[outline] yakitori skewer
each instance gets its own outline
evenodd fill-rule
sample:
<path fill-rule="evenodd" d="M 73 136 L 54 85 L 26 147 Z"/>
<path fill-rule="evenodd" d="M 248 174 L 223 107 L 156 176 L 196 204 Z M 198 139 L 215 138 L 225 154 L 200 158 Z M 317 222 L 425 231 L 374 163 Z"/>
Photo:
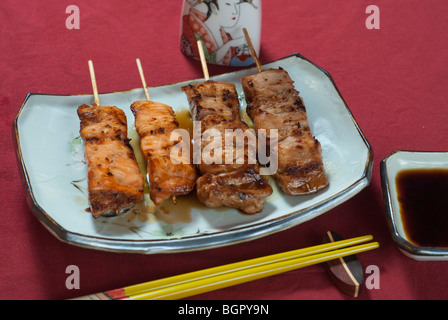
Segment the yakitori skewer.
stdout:
<path fill-rule="evenodd" d="M 259 73 L 242 78 L 242 85 L 247 103 L 246 112 L 254 124 L 256 130 L 264 129 L 269 137 L 270 130 L 277 130 L 278 136 L 278 144 L 277 148 L 278 162 L 277 172 L 273 175 L 277 183 L 284 192 L 290 195 L 297 195 L 314 193 L 328 186 L 329 182 L 324 169 L 321 146 L 318 140 L 313 137 L 309 125 L 305 105 L 287 71 L 282 69 L 272 69 L 263 71 L 246 29 L 243 30 L 259 71 Z"/>
<path fill-rule="evenodd" d="M 198 41 L 205 81 L 189 85 L 182 88 L 190 104 L 190 111 L 193 121 L 200 125 L 200 138 L 194 140 L 195 149 L 200 149 L 201 161 L 195 161 L 200 175 L 197 181 L 197 195 L 199 200 L 207 206 L 212 208 L 224 206 L 236 208 L 247 214 L 252 214 L 261 211 L 265 200 L 273 191 L 270 185 L 261 178 L 256 160 L 250 158 L 249 145 L 256 145 L 256 137 L 246 124 L 240 118 L 238 95 L 234 84 L 226 82 L 209 80 L 208 70 L 202 50 L 202 42 Z M 239 132 L 247 138 L 239 146 L 233 137 L 231 143 L 227 143 L 226 134 Z M 213 153 L 213 159 L 207 159 Z M 200 142 L 200 148 L 196 147 Z M 244 160 L 240 162 L 236 160 Z"/>
<path fill-rule="evenodd" d="M 100 106 L 94 70 L 92 61 L 88 61 L 95 100 L 94 106 L 82 105 L 77 110 L 80 121 L 80 133 L 85 143 L 85 155 L 88 167 L 88 186 L 90 210 L 94 217 L 107 216 L 114 216 L 128 210 L 143 199 L 143 180 L 132 148 L 127 137 L 127 121 L 125 113 L 121 109 L 111 106 Z"/>
<path fill-rule="evenodd" d="M 189 149 L 189 141 L 184 141 L 181 135 L 174 132 L 179 129 L 179 124 L 171 107 L 162 103 L 151 101 L 140 60 L 138 58 L 136 61 L 147 100 L 137 101 L 131 104 L 131 109 L 135 117 L 135 126 L 140 138 L 141 150 L 146 161 L 147 167 L 149 189 L 150 197 L 155 205 L 159 205 L 165 200 L 171 197 L 176 203 L 176 197 L 188 194 L 193 190 L 196 182 L 196 170 L 190 160 L 189 152 L 181 152 Z M 176 133 L 177 137 L 173 138 Z"/>

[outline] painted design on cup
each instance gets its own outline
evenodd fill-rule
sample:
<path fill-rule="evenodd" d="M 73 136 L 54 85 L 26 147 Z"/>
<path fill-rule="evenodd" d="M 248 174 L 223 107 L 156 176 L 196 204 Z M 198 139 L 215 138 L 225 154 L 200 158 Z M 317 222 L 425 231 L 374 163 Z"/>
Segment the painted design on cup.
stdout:
<path fill-rule="evenodd" d="M 202 40 L 205 55 L 208 63 L 230 66 L 248 66 L 255 63 L 252 57 L 243 32 L 243 28 L 248 29 L 255 48 L 258 54 L 260 43 L 261 17 L 261 0 L 208 0 L 198 1 L 184 0 L 181 25 L 181 51 L 187 56 L 199 59 L 199 53 L 196 44 L 198 40 Z"/>

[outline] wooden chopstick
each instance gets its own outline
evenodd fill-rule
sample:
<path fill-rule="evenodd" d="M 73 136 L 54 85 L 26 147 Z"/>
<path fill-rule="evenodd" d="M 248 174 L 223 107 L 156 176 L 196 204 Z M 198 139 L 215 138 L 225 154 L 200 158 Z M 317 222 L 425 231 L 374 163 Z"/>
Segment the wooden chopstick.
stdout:
<path fill-rule="evenodd" d="M 211 268 L 162 279 L 148 282 L 79 298 L 80 299 L 113 299 L 117 300 L 128 299 L 136 300 L 161 299 L 179 299 L 239 284 L 312 265 L 378 248 L 379 244 L 375 242 L 351 247 L 351 246 L 372 240 L 372 235 L 364 236 L 296 250 Z"/>

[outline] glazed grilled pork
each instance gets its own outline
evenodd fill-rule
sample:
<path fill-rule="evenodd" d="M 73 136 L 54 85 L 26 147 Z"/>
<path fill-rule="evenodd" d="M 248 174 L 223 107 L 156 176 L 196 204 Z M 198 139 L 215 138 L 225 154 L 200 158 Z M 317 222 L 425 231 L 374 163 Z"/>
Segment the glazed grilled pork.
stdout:
<path fill-rule="evenodd" d="M 259 212 L 263 209 L 265 198 L 272 194 L 272 187 L 259 175 L 259 169 L 256 159 L 251 159 L 249 152 L 249 143 L 256 145 L 256 136 L 245 123 L 240 120 L 238 96 L 234 85 L 230 83 L 214 81 L 207 81 L 196 84 L 186 86 L 182 88 L 189 101 L 191 114 L 194 121 L 200 121 L 201 127 L 201 148 L 202 160 L 197 166 L 201 176 L 197 181 L 197 195 L 200 201 L 210 208 L 225 206 L 236 208 L 247 214 L 253 214 Z M 214 143 L 213 162 L 204 158 L 209 153 L 204 151 L 210 147 L 210 143 Z M 232 139 L 230 144 L 226 144 L 226 130 L 235 134 L 235 139 Z M 238 144 L 236 134 L 246 135 L 243 142 Z M 219 143 L 212 137 L 220 137 Z"/>
<path fill-rule="evenodd" d="M 127 137 L 127 121 L 124 112 L 117 107 L 105 106 L 95 106 L 81 105 L 77 111 L 81 123 L 80 133 L 85 142 L 85 154 L 88 166 L 88 186 L 90 210 L 95 218 L 102 216 L 114 216 L 126 211 L 143 199 L 143 192 L 144 186 L 142 177 L 132 148 Z"/>
<path fill-rule="evenodd" d="M 247 113 L 253 122 L 255 129 L 266 129 L 268 137 L 270 129 L 278 129 L 278 169 L 274 176 L 278 185 L 287 195 L 300 195 L 314 193 L 326 187 L 329 183 L 324 170 L 320 142 L 312 136 L 308 122 L 305 106 L 288 73 L 282 69 L 276 70 L 272 69 L 242 78 L 242 84 L 247 104 Z"/>
<path fill-rule="evenodd" d="M 180 152 L 171 152 L 175 146 L 181 148 L 180 144 L 185 144 L 180 135 L 178 140 L 171 139 L 171 135 L 174 130 L 178 129 L 179 125 L 175 117 L 175 113 L 170 106 L 161 103 L 149 101 L 136 101 L 130 106 L 135 116 L 135 127 L 141 139 L 141 149 L 147 163 L 147 168 L 150 192 L 150 198 L 156 205 L 160 205 L 163 201 L 171 197 L 181 196 L 190 193 L 194 188 L 196 181 L 196 169 L 190 162 L 189 154 Z"/>

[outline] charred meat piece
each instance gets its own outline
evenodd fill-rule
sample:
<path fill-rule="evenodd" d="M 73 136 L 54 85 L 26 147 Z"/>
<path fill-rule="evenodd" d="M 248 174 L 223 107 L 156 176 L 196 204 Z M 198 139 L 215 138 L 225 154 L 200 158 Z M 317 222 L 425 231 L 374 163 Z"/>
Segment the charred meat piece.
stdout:
<path fill-rule="evenodd" d="M 144 183 L 133 150 L 127 138 L 127 126 L 126 117 L 123 111 L 117 107 L 105 106 L 95 106 L 81 105 L 77 111 L 81 124 L 80 133 L 85 142 L 85 155 L 88 166 L 88 185 L 90 209 L 92 214 L 95 218 L 102 216 L 114 216 L 128 210 L 143 199 Z"/>
<path fill-rule="evenodd" d="M 234 120 L 240 120 L 240 107 L 235 85 L 231 83 L 216 81 L 207 81 L 187 86 L 182 88 L 189 100 L 191 113 L 193 121 L 200 121 L 209 115 L 219 115 Z"/>
<path fill-rule="evenodd" d="M 199 200 L 207 206 L 213 208 L 224 206 L 236 208 L 248 214 L 252 214 L 262 211 L 265 198 L 272 194 L 272 188 L 260 175 L 258 171 L 256 171 L 257 167 L 253 166 L 252 168 L 242 169 L 216 174 L 207 173 L 199 178 L 197 182 L 197 186 L 198 190 L 197 195 Z"/>
<path fill-rule="evenodd" d="M 197 181 L 197 193 L 199 200 L 207 206 L 213 208 L 224 206 L 236 208 L 247 214 L 253 214 L 259 212 L 263 209 L 265 198 L 272 194 L 272 187 L 260 176 L 256 157 L 251 157 L 249 150 L 250 145 L 256 145 L 256 136 L 240 118 L 238 97 L 235 86 L 230 83 L 215 81 L 206 81 L 196 84 L 186 86 L 182 88 L 188 99 L 193 120 L 200 121 L 201 129 L 201 150 L 202 160 L 198 167 L 201 176 Z M 213 158 L 209 162 L 205 157 Z M 227 140 L 229 134 L 234 136 Z"/>
<path fill-rule="evenodd" d="M 160 205 L 163 201 L 171 197 L 181 196 L 190 193 L 194 188 L 197 176 L 195 167 L 190 162 L 189 154 L 180 152 L 187 149 L 189 142 L 183 141 L 180 135 L 176 135 L 173 131 L 178 129 L 179 125 L 175 117 L 175 113 L 170 106 L 161 103 L 149 101 L 136 101 L 131 105 L 131 109 L 135 116 L 135 126 L 140 138 L 141 149 L 147 163 L 147 168 L 150 193 L 150 198 L 156 205 Z M 174 147 L 179 148 L 178 152 L 174 152 Z"/>
<path fill-rule="evenodd" d="M 281 189 L 289 195 L 298 195 L 314 193 L 326 187 L 329 183 L 324 169 L 320 143 L 312 135 L 308 122 L 305 106 L 288 73 L 282 69 L 276 70 L 272 69 L 242 78 L 242 85 L 247 103 L 247 113 L 253 122 L 256 130 L 266 129 L 268 137 L 271 129 L 278 129 L 278 171 L 273 175 Z"/>

